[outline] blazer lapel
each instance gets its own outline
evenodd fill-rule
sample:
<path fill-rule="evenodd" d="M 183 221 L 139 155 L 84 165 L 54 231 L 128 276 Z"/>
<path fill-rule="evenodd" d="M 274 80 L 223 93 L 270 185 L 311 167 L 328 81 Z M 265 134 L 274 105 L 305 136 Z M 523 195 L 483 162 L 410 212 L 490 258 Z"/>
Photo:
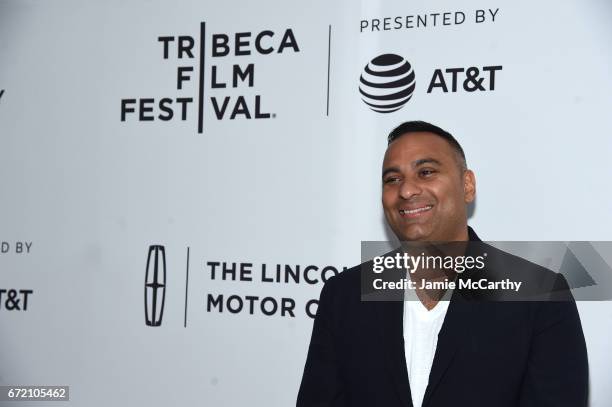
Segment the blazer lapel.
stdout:
<path fill-rule="evenodd" d="M 379 303 L 377 308 L 381 324 L 381 344 L 385 350 L 386 365 L 403 406 L 408 407 L 413 407 L 406 360 L 403 333 L 403 324 L 404 302 L 400 300 Z M 473 314 L 473 304 L 457 289 L 453 294 L 440 334 L 428 384 L 422 405 L 426 406 L 433 393 L 451 362 L 457 350 L 465 338 L 469 328 L 469 322 Z M 470 226 L 468 228 L 469 240 L 480 242 L 479 238 Z"/>
<path fill-rule="evenodd" d="M 430 373 L 428 386 L 427 386 L 423 401 L 423 406 L 426 406 L 439 383 L 465 338 L 469 328 L 469 322 L 472 316 L 470 311 L 472 304 L 461 293 L 457 291 L 453 293 L 445 319 L 438 337 L 438 341 L 434 358 Z"/>
<path fill-rule="evenodd" d="M 404 305 L 403 301 L 378 302 L 379 316 L 382 327 L 381 332 L 382 336 L 382 340 L 381 344 L 384 349 L 386 365 L 403 406 L 408 407 L 413 407 L 406 363 L 403 335 L 403 313 Z"/>
<path fill-rule="evenodd" d="M 426 406 L 428 402 L 454 357 L 457 351 L 465 339 L 469 330 L 469 326 L 475 315 L 476 308 L 474 306 L 474 302 L 470 300 L 471 293 L 463 290 L 456 289 L 453 293 L 445 319 L 438 337 L 438 342 L 429 378 L 429 382 L 424 397 L 422 406 Z M 469 242 L 482 242 L 476 234 L 472 228 L 468 227 Z M 465 274 L 458 278 L 467 278 Z"/>

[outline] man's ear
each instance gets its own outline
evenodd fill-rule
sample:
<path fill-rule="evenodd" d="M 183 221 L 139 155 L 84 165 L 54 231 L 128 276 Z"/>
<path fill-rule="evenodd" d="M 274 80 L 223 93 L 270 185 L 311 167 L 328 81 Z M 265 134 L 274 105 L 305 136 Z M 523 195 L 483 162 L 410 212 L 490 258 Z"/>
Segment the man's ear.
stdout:
<path fill-rule="evenodd" d="M 464 189 L 464 197 L 465 203 L 470 203 L 474 201 L 476 193 L 476 182 L 474 173 L 470 170 L 465 170 L 463 175 Z"/>

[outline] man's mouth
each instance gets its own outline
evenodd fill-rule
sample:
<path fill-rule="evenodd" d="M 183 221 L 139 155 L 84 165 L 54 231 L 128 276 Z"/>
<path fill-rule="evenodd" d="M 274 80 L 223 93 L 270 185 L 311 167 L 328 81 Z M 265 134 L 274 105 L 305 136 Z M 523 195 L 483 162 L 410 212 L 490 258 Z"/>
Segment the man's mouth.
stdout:
<path fill-rule="evenodd" d="M 420 216 L 421 214 L 430 210 L 433 208 L 433 205 L 426 205 L 424 206 L 412 209 L 400 209 L 399 214 L 403 217 L 413 217 Z"/>

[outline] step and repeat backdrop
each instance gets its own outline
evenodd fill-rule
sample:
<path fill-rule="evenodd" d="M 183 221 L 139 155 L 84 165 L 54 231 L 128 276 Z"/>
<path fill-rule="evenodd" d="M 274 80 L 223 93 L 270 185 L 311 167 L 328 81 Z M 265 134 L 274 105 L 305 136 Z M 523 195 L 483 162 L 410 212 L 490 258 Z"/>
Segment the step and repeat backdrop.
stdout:
<path fill-rule="evenodd" d="M 381 208 L 381 165 L 388 132 L 404 120 L 427 120 L 457 136 L 477 177 L 478 197 L 469 222 L 484 240 L 612 241 L 610 209 L 612 66 L 612 6 L 607 0 L 557 1 L 310 1 L 95 1 L 59 0 L 55 2 L 0 0 L 0 385 L 69 385 L 71 406 L 138 405 L 289 406 L 295 403 L 322 283 L 360 261 L 361 241 L 391 239 Z M 578 303 L 589 351 L 591 407 L 611 405 L 608 339 L 612 331 L 612 303 L 591 301 Z"/>

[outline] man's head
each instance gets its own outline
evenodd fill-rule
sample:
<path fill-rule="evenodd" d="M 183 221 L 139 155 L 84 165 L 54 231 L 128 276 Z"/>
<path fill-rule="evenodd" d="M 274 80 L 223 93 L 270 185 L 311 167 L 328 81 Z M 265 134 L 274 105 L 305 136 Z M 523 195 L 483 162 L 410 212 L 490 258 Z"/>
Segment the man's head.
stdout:
<path fill-rule="evenodd" d="M 418 121 L 404 122 L 388 135 L 388 147 L 384 157 L 382 178 L 383 184 L 382 202 L 387 222 L 398 238 L 403 241 L 467 241 L 467 204 L 473 201 L 475 196 L 475 179 L 472 171 L 468 170 L 463 149 L 451 134 L 429 123 Z"/>

